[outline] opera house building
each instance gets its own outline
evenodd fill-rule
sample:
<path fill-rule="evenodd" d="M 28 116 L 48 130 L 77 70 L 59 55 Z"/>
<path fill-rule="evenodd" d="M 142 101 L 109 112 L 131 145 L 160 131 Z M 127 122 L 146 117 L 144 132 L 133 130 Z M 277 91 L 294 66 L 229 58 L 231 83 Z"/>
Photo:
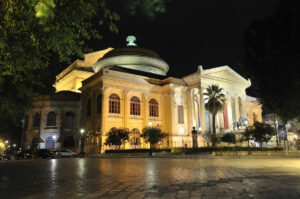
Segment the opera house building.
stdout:
<path fill-rule="evenodd" d="M 212 116 L 205 108 L 205 92 L 207 87 L 211 85 L 219 85 L 226 97 L 226 101 L 223 106 L 223 110 L 219 112 L 216 118 L 217 133 L 228 132 L 238 132 L 239 130 L 234 127 L 234 123 L 244 117 L 248 118 L 250 125 L 255 121 L 261 121 L 261 105 L 252 97 L 247 96 L 245 90 L 251 86 L 251 82 L 240 75 L 228 66 L 222 66 L 205 70 L 202 66 L 195 67 L 195 73 L 179 78 L 171 77 L 167 75 L 170 65 L 154 51 L 136 46 L 133 41 L 129 41 L 128 46 L 114 49 L 110 48 L 84 55 L 84 60 L 77 60 L 56 76 L 56 82 L 54 86 L 56 90 L 56 95 L 40 96 L 34 101 L 34 107 L 28 114 L 28 127 L 26 131 L 26 147 L 30 146 L 33 138 L 38 136 L 40 139 L 39 148 L 67 148 L 71 147 L 78 152 L 81 133 L 85 133 L 85 152 L 90 153 L 102 153 L 110 147 L 104 145 L 109 130 L 114 127 L 128 128 L 130 132 L 130 141 L 121 147 L 125 149 L 140 148 L 149 148 L 149 144 L 145 143 L 141 137 L 142 129 L 147 126 L 161 126 L 162 130 L 169 135 L 159 143 L 159 148 L 192 147 L 192 136 L 191 132 L 194 126 L 198 132 L 198 147 L 206 146 L 207 142 L 202 135 L 212 129 Z"/>

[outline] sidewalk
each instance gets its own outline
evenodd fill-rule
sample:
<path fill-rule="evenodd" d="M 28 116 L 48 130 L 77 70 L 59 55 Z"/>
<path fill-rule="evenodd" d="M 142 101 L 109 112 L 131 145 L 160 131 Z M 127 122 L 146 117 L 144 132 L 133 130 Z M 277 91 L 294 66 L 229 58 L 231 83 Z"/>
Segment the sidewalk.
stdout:
<path fill-rule="evenodd" d="M 99 154 L 89 154 L 84 157 L 88 158 L 214 158 L 237 157 L 241 158 L 262 157 L 299 157 L 300 159 L 300 151 L 253 151 L 249 156 L 247 151 L 230 152 L 227 151 L 223 152 L 201 153 L 193 153 L 195 154 L 187 153 L 152 153 L 152 157 L 147 153 L 121 153 Z"/>

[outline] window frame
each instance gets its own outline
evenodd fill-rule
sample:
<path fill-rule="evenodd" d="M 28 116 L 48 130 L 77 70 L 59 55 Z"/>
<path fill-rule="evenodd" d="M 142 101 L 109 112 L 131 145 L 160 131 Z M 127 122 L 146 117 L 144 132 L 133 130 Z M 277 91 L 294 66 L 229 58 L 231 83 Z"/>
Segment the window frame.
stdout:
<path fill-rule="evenodd" d="M 177 105 L 177 109 L 178 119 L 177 117 L 178 121 L 178 124 L 184 124 L 184 106 L 182 105 Z"/>
<path fill-rule="evenodd" d="M 67 128 L 73 128 L 75 125 L 76 121 L 75 117 L 76 119 L 76 114 L 74 112 L 70 111 L 69 111 L 67 112 L 66 112 L 65 116 L 64 127 Z"/>
<path fill-rule="evenodd" d="M 150 98 L 149 105 L 149 116 L 152 117 L 159 117 L 159 105 L 157 100 L 153 98 L 151 100 Z"/>
<path fill-rule="evenodd" d="M 131 96 L 130 103 L 130 115 L 136 116 L 140 116 L 141 114 L 141 103 L 138 97 L 134 96 L 132 98 Z"/>
<path fill-rule="evenodd" d="M 109 110 L 108 110 L 110 114 L 120 114 L 120 97 L 116 94 L 114 93 L 110 95 L 109 98 Z"/>
<path fill-rule="evenodd" d="M 48 111 L 47 118 L 46 126 L 48 127 L 52 127 L 57 125 L 56 122 L 57 124 L 56 119 L 56 113 L 54 111 L 50 111 L 49 113 Z"/>

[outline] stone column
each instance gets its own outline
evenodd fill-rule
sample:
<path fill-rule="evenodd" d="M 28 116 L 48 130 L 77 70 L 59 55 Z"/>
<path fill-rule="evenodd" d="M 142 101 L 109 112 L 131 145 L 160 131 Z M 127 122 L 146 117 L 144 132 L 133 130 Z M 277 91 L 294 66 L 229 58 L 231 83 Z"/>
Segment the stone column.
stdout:
<path fill-rule="evenodd" d="M 246 96 L 242 96 L 244 97 L 241 97 L 242 108 L 242 112 L 241 115 L 243 116 L 247 116 L 246 105 Z"/>
<path fill-rule="evenodd" d="M 107 131 L 106 126 L 106 121 L 108 113 L 108 106 L 109 106 L 107 93 L 107 89 L 108 88 L 104 87 L 102 89 L 102 113 L 101 118 L 102 116 L 101 127 L 101 131 L 103 136 L 106 132 Z"/>
<path fill-rule="evenodd" d="M 187 110 L 188 124 L 188 128 L 189 130 L 193 128 L 193 117 L 192 112 L 193 110 L 192 105 L 192 101 L 191 97 L 192 93 L 192 90 L 188 90 L 187 93 L 187 98 L 186 96 L 187 102 Z"/>
<path fill-rule="evenodd" d="M 122 110 L 124 110 L 123 115 L 123 126 L 124 128 L 128 127 L 128 117 L 130 116 L 130 112 L 129 111 L 130 107 L 128 107 L 128 100 L 127 93 L 128 95 L 128 90 L 124 89 L 123 105 L 124 109 Z"/>
<path fill-rule="evenodd" d="M 143 121 L 143 127 L 147 126 L 147 117 L 146 119 L 147 104 L 146 93 L 143 93 L 142 96 L 141 112 L 141 116 Z"/>
<path fill-rule="evenodd" d="M 200 88 L 200 120 L 201 128 L 201 132 L 205 132 L 206 127 L 205 124 L 205 106 L 204 99 L 203 90 L 204 89 Z"/>
<path fill-rule="evenodd" d="M 196 128 L 196 124 L 195 111 L 194 97 L 195 91 L 193 90 L 191 90 L 190 97 L 191 103 L 192 113 L 191 111 L 192 115 L 192 127 L 195 126 Z"/>
<path fill-rule="evenodd" d="M 234 100 L 235 102 L 235 113 L 236 121 L 239 121 L 240 115 L 239 109 L 239 105 L 238 96 L 235 96 Z"/>
<path fill-rule="evenodd" d="M 229 130 L 232 131 L 233 129 L 233 122 L 232 113 L 233 115 L 232 111 L 233 111 L 232 109 L 231 96 L 229 95 L 227 96 L 226 97 L 227 110 L 228 126 Z"/>

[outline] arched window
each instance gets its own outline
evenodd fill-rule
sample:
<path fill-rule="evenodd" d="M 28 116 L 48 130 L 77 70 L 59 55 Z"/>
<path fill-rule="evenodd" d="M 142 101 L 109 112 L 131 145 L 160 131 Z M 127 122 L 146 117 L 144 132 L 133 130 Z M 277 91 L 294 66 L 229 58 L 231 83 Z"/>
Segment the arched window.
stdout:
<path fill-rule="evenodd" d="M 68 128 L 73 127 L 75 124 L 75 114 L 72 112 L 70 111 L 66 113 L 65 118 L 65 127 Z"/>
<path fill-rule="evenodd" d="M 39 127 L 40 125 L 40 114 L 39 113 L 35 113 L 33 119 L 33 127 Z"/>
<path fill-rule="evenodd" d="M 149 116 L 154 117 L 158 117 L 159 115 L 158 103 L 155 99 L 151 99 L 149 102 Z"/>
<path fill-rule="evenodd" d="M 130 101 L 130 114 L 133 115 L 140 115 L 140 100 L 136 97 L 135 96 L 131 98 Z"/>
<path fill-rule="evenodd" d="M 91 115 L 91 99 L 88 99 L 87 104 L 87 117 L 90 117 Z"/>
<path fill-rule="evenodd" d="M 48 113 L 47 118 L 47 126 L 56 126 L 56 113 L 52 111 Z"/>
<path fill-rule="evenodd" d="M 135 148 L 136 146 L 141 144 L 140 137 L 140 133 L 138 129 L 136 128 L 134 128 L 130 133 L 131 140 L 130 138 L 131 145 L 135 145 Z"/>
<path fill-rule="evenodd" d="M 121 114 L 120 113 L 120 100 L 119 96 L 115 94 L 111 94 L 109 97 L 109 113 Z"/>
<path fill-rule="evenodd" d="M 102 95 L 99 94 L 97 98 L 97 114 L 101 114 L 102 110 Z"/>

